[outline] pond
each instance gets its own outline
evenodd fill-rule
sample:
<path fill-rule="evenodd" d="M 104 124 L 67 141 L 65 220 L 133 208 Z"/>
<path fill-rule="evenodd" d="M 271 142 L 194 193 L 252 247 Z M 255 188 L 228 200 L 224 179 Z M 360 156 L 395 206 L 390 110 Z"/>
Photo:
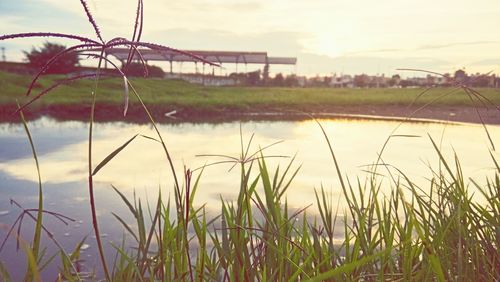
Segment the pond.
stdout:
<path fill-rule="evenodd" d="M 212 155 L 224 155 L 238 158 L 241 153 L 241 139 L 245 147 L 252 138 L 249 153 L 270 146 L 262 151 L 272 172 L 279 164 L 282 172 L 294 156 L 293 169 L 301 168 L 287 193 L 288 205 L 295 210 L 315 203 L 314 190 L 322 187 L 333 196 L 335 205 L 342 194 L 328 146 L 319 126 L 314 120 L 301 121 L 258 121 L 218 123 L 190 123 L 160 124 L 159 128 L 166 143 L 179 175 L 185 167 L 199 173 L 202 166 L 230 159 Z M 382 155 L 384 162 L 397 168 L 425 188 L 432 169 L 438 169 L 438 156 L 431 143 L 430 137 L 441 147 L 444 156 L 452 163 L 456 152 L 466 176 L 482 182 L 494 173 L 494 164 L 491 159 L 489 142 L 484 127 L 474 124 L 449 124 L 428 122 L 404 123 L 392 121 L 342 119 L 321 119 L 321 123 L 331 141 L 342 171 L 351 180 L 367 178 L 369 165 L 374 163 L 386 139 L 394 133 Z M 63 214 L 76 220 L 66 225 L 50 217 L 44 219 L 49 229 L 68 252 L 87 235 L 83 257 L 89 270 L 98 263 L 91 222 L 88 193 L 88 123 L 73 121 L 58 121 L 45 117 L 29 123 L 40 163 L 46 209 Z M 128 220 L 132 219 L 125 205 L 111 188 L 112 184 L 130 199 L 135 195 L 143 201 L 154 202 L 160 188 L 165 199 L 173 195 L 173 180 L 166 158 L 158 142 L 139 136 L 103 168 L 95 177 L 96 204 L 104 241 L 122 242 L 124 230 L 110 212 L 116 213 Z M 25 208 L 37 208 L 37 174 L 26 134 L 21 124 L 3 123 L 0 127 L 0 240 L 4 239 L 9 225 L 13 223 L 21 210 L 10 203 L 11 198 Z M 229 200 L 236 198 L 239 188 L 239 167 L 230 162 L 207 166 L 203 171 L 195 201 L 197 207 L 205 204 L 209 213 L 215 215 L 220 211 L 220 197 Z M 104 158 L 136 134 L 152 137 L 156 137 L 150 125 L 114 122 L 95 124 L 93 163 L 94 167 Z M 24 269 L 14 266 L 26 264 L 22 252 L 15 253 L 15 240 L 10 239 L 0 254 L 1 259 L 9 269 L 23 274 Z M 488 126 L 492 141 L 500 140 L 500 125 Z M 24 219 L 22 238 L 31 241 L 30 220 Z M 53 279 L 57 269 L 49 266 L 47 279 Z M 390 180 L 382 177 L 381 181 L 390 189 Z M 377 169 L 383 175 L 386 169 Z M 109 260 L 114 256 L 108 251 Z"/>

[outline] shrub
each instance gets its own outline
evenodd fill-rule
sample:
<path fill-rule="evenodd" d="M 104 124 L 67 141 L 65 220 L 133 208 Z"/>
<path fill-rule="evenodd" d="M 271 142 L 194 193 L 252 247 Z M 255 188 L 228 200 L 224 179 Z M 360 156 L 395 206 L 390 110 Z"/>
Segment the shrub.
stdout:
<path fill-rule="evenodd" d="M 144 76 L 145 74 L 144 70 L 144 66 L 148 67 L 147 68 L 148 73 L 148 77 L 160 77 L 160 78 L 164 77 L 164 72 L 160 67 L 156 66 L 149 65 L 144 65 L 141 63 L 130 63 L 127 67 L 122 69 L 127 76 L 132 77 L 137 77 Z"/>

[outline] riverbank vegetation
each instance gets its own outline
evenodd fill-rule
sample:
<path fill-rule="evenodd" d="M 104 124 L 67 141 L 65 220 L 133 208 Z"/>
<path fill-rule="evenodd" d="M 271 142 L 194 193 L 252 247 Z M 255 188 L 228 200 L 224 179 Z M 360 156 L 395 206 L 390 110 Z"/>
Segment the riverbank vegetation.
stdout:
<path fill-rule="evenodd" d="M 176 111 L 176 116 L 186 120 L 195 118 L 208 120 L 213 116 L 221 117 L 254 113 L 269 113 L 292 114 L 298 111 L 313 113 L 329 113 L 407 117 L 416 111 L 415 116 L 424 118 L 447 119 L 474 122 L 479 122 L 474 106 L 480 109 L 487 123 L 499 123 L 497 111 L 486 100 L 496 105 L 500 105 L 500 94 L 497 89 L 478 89 L 479 93 L 486 99 L 473 99 L 461 89 L 453 88 L 442 88 L 432 89 L 422 94 L 423 89 L 415 88 L 379 88 L 361 89 L 309 88 L 241 87 L 210 87 L 192 84 L 179 80 L 171 80 L 136 78 L 129 78 L 145 103 L 150 108 L 156 119 L 163 120 L 165 113 Z M 41 99 L 34 101 L 25 111 L 27 118 L 48 114 L 57 117 L 75 119 L 86 119 L 91 102 L 91 88 L 94 82 L 90 79 L 68 82 L 53 89 Z M 16 100 L 22 104 L 28 102 L 47 88 L 60 82 L 64 82 L 65 76 L 57 75 L 45 75 L 36 83 L 32 94 L 27 97 L 23 95 L 31 81 L 32 76 L 0 72 L 0 118 L 5 121 L 16 119 L 12 114 L 16 109 Z M 100 78 L 99 87 L 103 94 L 98 97 L 99 106 L 96 110 L 105 109 L 103 116 L 115 120 L 123 117 L 120 108 L 123 103 L 123 78 Z M 140 103 L 132 97 L 129 114 L 133 117 L 142 113 Z M 491 110 L 484 110 L 485 105 Z"/>
<path fill-rule="evenodd" d="M 348 106 L 357 105 L 409 105 L 421 94 L 422 88 L 377 88 L 361 89 L 339 88 L 285 88 L 263 87 L 211 87 L 193 84 L 179 80 L 169 80 L 145 78 L 131 78 L 132 82 L 140 94 L 145 103 L 183 106 L 192 107 L 257 107 L 261 105 L 279 107 L 296 107 L 311 105 L 344 105 Z M 89 103 L 90 99 L 89 87 L 93 86 L 93 80 L 89 79 L 84 81 L 69 82 L 54 89 L 33 105 L 74 104 Z M 0 103 L 5 104 L 15 104 L 15 100 L 29 101 L 30 97 L 23 97 L 32 79 L 32 76 L 0 72 L 0 84 L 1 88 Z M 439 88 L 421 96 L 415 103 L 420 106 L 435 100 L 432 105 L 465 106 L 473 105 L 468 96 L 459 89 L 447 88 Z M 119 78 L 101 78 L 99 86 L 104 95 L 98 99 L 104 103 L 123 104 L 123 81 Z M 59 82 L 64 82 L 65 76 L 57 75 L 48 75 L 42 77 L 36 85 L 33 95 Z M 484 88 L 479 90 L 481 94 L 496 104 L 500 104 L 500 93 L 495 89 Z"/>

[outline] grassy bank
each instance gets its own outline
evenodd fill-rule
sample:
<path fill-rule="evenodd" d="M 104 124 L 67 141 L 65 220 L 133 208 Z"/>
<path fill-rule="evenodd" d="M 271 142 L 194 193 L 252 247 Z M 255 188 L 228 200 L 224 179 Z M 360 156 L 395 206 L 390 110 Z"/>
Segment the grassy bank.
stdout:
<path fill-rule="evenodd" d="M 286 88 L 252 87 L 206 87 L 192 84 L 182 81 L 136 78 L 131 81 L 141 95 L 145 103 L 149 105 L 160 106 L 170 109 L 195 109 L 201 112 L 219 112 L 223 110 L 243 111 L 247 112 L 301 110 L 306 111 L 327 111 L 332 108 L 340 107 L 399 106 L 409 106 L 423 90 L 421 89 L 343 89 L 321 88 Z M 45 107 L 90 104 L 90 94 L 93 84 L 92 80 L 76 82 L 56 88 L 31 106 L 32 110 L 41 109 Z M 17 98 L 23 103 L 29 100 L 23 95 L 32 78 L 28 76 L 0 72 L 0 105 L 14 105 Z M 451 90 L 440 88 L 428 92 L 416 101 L 416 105 L 423 105 L 432 102 L 433 106 L 446 106 L 467 107 L 473 105 L 469 97 L 462 91 L 457 91 L 438 99 Z M 102 94 L 97 102 L 112 105 L 121 105 L 123 101 L 123 78 L 107 78 L 100 81 L 99 86 Z M 64 77 L 50 75 L 41 79 L 34 92 L 33 96 Z M 480 93 L 496 104 L 500 106 L 500 92 L 495 89 L 479 89 Z"/>

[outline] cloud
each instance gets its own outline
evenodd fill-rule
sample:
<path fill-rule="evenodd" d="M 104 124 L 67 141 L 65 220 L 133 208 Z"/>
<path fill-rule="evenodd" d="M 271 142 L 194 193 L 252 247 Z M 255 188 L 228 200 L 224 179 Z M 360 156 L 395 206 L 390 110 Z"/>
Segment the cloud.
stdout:
<path fill-rule="evenodd" d="M 0 27 L 1 25 L 0 33 L 0 35 L 3 30 L 5 34 L 8 32 L 12 33 L 17 31 L 18 30 L 22 29 L 22 22 L 27 18 L 15 15 L 11 16 L 12 15 L 1 15 L 0 20 Z"/>
<path fill-rule="evenodd" d="M 308 73 L 329 74 L 335 72 L 335 73 L 358 74 L 362 73 L 373 74 L 391 74 L 396 73 L 398 68 L 411 68 L 426 69 L 434 71 L 449 71 L 450 62 L 444 60 L 422 57 L 415 57 L 395 58 L 391 57 L 353 56 L 330 57 L 322 55 L 318 55 L 310 53 L 301 53 L 298 58 L 299 72 Z"/>
<path fill-rule="evenodd" d="M 252 12 L 260 10 L 264 7 L 263 6 L 261 3 L 255 2 L 244 2 L 240 3 L 234 3 L 226 4 L 224 7 L 228 10 L 235 12 L 239 12 L 243 11 L 248 12 L 252 11 Z"/>
<path fill-rule="evenodd" d="M 144 36 L 145 40 L 157 42 L 167 45 L 182 49 L 201 50 L 220 50 L 243 51 L 266 51 L 273 56 L 296 56 L 303 48 L 300 41 L 307 37 L 306 35 L 298 32 L 279 31 L 254 34 L 248 34 L 209 29 L 201 30 L 177 29 L 165 29 L 165 30 L 146 33 Z"/>
<path fill-rule="evenodd" d="M 211 12 L 216 11 L 227 10 L 235 12 L 249 12 L 261 10 L 264 7 L 262 3 L 257 1 L 229 1 L 199 0 L 186 0 L 180 1 L 166 3 L 156 2 L 145 2 L 145 8 L 151 5 L 157 8 L 160 7 L 169 8 L 175 10 L 191 11 L 195 10 L 204 11 L 209 11 Z"/>
<path fill-rule="evenodd" d="M 422 51 L 442 49 L 455 47 L 470 46 L 478 45 L 495 44 L 500 44 L 500 41 L 471 41 L 469 42 L 457 42 L 437 44 L 433 44 L 423 45 L 416 48 L 406 48 L 408 49 L 400 48 L 389 48 L 381 49 L 365 50 L 345 53 L 349 56 L 356 55 L 370 54 L 379 53 L 396 53 L 407 52 Z"/>
<path fill-rule="evenodd" d="M 497 68 L 500 64 L 500 58 L 493 58 L 489 59 L 486 59 L 478 61 L 476 61 L 469 64 L 472 66 L 497 66 Z"/>
<path fill-rule="evenodd" d="M 352 52 L 349 52 L 344 55 L 348 56 L 359 55 L 371 53 L 392 53 L 406 51 L 408 50 L 406 49 L 388 48 L 386 49 L 380 49 L 368 50 Z"/>
<path fill-rule="evenodd" d="M 500 41 L 472 41 L 468 42 L 458 42 L 442 44 L 428 45 L 424 45 L 417 48 L 415 49 L 418 50 L 430 50 L 446 48 L 462 46 L 476 45 L 491 44 L 499 44 L 500 42 Z"/>

